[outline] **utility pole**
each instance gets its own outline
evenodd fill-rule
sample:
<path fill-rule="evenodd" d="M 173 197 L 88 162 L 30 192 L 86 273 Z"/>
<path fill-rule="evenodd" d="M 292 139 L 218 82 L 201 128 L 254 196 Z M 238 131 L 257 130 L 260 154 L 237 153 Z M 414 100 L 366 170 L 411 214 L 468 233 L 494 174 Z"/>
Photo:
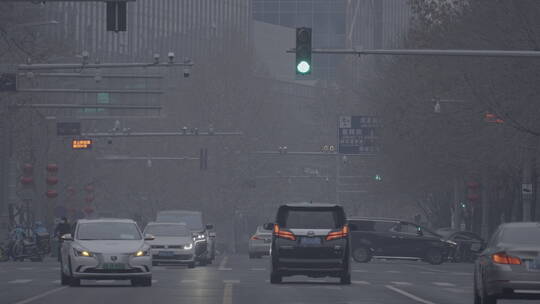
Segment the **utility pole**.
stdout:
<path fill-rule="evenodd" d="M 531 221 L 532 219 L 531 213 L 532 209 L 533 195 L 533 187 L 532 183 L 533 179 L 534 163 L 534 151 L 535 151 L 534 147 L 530 145 L 526 145 L 524 153 L 524 157 L 522 165 L 522 204 L 523 208 L 522 210 L 523 214 L 522 221 Z M 534 138 L 527 139 L 527 143 L 531 142 Z"/>
<path fill-rule="evenodd" d="M 481 235 L 484 239 L 488 239 L 489 235 L 489 212 L 490 208 L 489 203 L 490 198 L 489 193 L 490 195 L 490 189 L 489 180 L 487 174 L 487 168 L 482 168 L 481 177 L 481 206 L 482 214 L 481 231 Z"/>

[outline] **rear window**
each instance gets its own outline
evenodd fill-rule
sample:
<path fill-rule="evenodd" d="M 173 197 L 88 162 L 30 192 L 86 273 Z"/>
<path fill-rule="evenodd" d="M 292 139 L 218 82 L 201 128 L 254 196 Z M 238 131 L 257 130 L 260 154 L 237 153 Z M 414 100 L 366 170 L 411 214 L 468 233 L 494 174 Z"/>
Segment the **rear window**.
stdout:
<path fill-rule="evenodd" d="M 536 245 L 540 244 L 540 227 L 505 227 L 502 231 L 499 237 L 499 241 L 505 243 L 520 245 Z"/>
<path fill-rule="evenodd" d="M 342 209 L 338 208 L 282 208 L 278 214 L 278 218 L 277 221 L 278 225 L 284 228 L 295 229 L 334 229 L 342 227 L 344 224 L 344 213 Z"/>
<path fill-rule="evenodd" d="M 360 221 L 350 221 L 350 225 L 351 231 L 358 231 L 381 232 L 385 232 L 387 231 L 391 228 L 397 224 L 395 222 L 383 221 L 378 221 L 362 220 Z"/>

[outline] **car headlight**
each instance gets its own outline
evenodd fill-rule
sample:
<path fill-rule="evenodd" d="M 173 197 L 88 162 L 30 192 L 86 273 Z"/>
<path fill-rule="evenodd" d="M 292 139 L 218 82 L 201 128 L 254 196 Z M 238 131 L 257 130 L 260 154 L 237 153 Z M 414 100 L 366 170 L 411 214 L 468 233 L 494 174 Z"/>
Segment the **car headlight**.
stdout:
<path fill-rule="evenodd" d="M 197 234 L 193 236 L 193 240 L 196 241 L 204 241 L 206 238 L 205 234 Z"/>
<path fill-rule="evenodd" d="M 191 243 L 189 244 L 183 246 L 185 247 L 182 247 L 186 250 L 189 250 L 193 248 L 193 244 Z"/>
<path fill-rule="evenodd" d="M 133 254 L 135 257 L 139 257 L 148 256 L 148 251 L 144 250 L 140 250 L 138 251 Z"/>
<path fill-rule="evenodd" d="M 90 252 L 86 250 L 81 250 L 74 248 L 73 247 L 74 254 L 75 256 L 92 257 L 93 257 L 93 254 Z"/>

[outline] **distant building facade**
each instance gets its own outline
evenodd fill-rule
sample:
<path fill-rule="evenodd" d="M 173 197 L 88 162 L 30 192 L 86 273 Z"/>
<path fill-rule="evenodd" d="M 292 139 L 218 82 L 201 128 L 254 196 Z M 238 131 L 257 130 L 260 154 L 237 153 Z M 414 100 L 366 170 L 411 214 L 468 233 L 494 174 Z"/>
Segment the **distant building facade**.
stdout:
<path fill-rule="evenodd" d="M 293 28 L 305 26 L 313 28 L 313 48 L 345 48 L 346 17 L 347 1 L 343 0 L 253 0 L 253 16 L 254 20 L 287 27 Z M 312 79 L 333 81 L 336 79 L 337 68 L 342 58 L 335 55 L 313 55 L 313 66 Z M 309 77 L 302 76 L 303 80 Z M 292 62 L 291 69 L 294 69 Z"/>
<path fill-rule="evenodd" d="M 210 47 L 214 47 L 211 43 L 221 39 L 226 41 L 234 35 L 243 36 L 247 46 L 251 25 L 251 0 L 138 0 L 134 2 L 128 2 L 127 25 L 127 32 L 106 32 L 106 6 L 105 2 L 47 3 L 49 18 L 60 21 L 61 30 L 56 27 L 50 31 L 50 35 L 58 35 L 75 41 L 75 49 L 80 52 L 86 50 L 103 58 L 114 58 L 115 60 L 145 58 L 151 58 L 152 54 L 159 51 L 164 52 L 171 50 L 176 52 L 178 56 L 185 56 L 194 57 Z"/>

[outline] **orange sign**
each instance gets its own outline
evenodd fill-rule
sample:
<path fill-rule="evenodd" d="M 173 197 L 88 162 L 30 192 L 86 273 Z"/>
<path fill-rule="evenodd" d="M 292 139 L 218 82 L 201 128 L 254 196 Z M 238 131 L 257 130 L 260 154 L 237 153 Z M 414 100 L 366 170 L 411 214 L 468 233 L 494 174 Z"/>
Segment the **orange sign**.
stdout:
<path fill-rule="evenodd" d="M 92 146 L 92 140 L 88 139 L 73 139 L 72 142 L 72 149 L 90 149 Z"/>

